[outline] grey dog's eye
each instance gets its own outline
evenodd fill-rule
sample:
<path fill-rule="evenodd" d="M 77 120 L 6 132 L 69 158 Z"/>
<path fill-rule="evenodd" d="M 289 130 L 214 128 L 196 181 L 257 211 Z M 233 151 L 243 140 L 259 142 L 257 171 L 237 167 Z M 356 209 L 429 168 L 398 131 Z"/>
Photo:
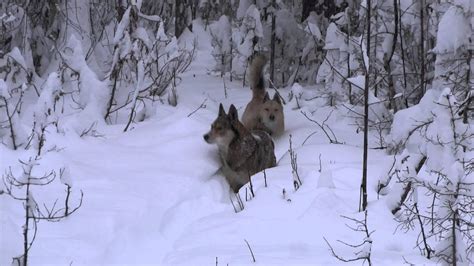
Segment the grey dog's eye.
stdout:
<path fill-rule="evenodd" d="M 278 112 L 278 109 L 274 109 L 275 112 Z"/>
<path fill-rule="evenodd" d="M 265 108 L 265 112 L 266 110 L 268 113 L 269 109 L 270 108 Z"/>

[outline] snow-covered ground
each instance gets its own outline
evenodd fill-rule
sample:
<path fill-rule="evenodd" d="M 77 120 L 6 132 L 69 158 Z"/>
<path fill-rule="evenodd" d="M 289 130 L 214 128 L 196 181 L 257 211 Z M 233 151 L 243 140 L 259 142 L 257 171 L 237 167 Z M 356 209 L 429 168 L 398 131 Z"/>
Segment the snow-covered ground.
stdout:
<path fill-rule="evenodd" d="M 189 38 L 196 36 L 199 42 L 196 60 L 183 76 L 178 88 L 179 106 L 157 105 L 155 116 L 134 126 L 129 132 L 123 133 L 123 125 L 101 127 L 97 129 L 104 136 L 80 138 L 59 135 L 53 140 L 62 151 L 45 156 L 43 164 L 46 170 L 61 164 L 68 165 L 74 185 L 74 197 L 77 201 L 79 190 L 84 191 L 84 200 L 81 208 L 71 216 L 57 223 L 40 222 L 34 244 L 30 251 L 30 265 L 106 265 L 111 264 L 134 265 L 146 264 L 155 265 L 326 265 L 343 263 L 333 258 L 323 237 L 334 246 L 339 255 L 349 258 L 355 257 L 351 250 L 336 241 L 340 240 L 356 244 L 362 242 L 364 235 L 349 230 L 342 215 L 362 219 L 363 213 L 358 213 L 359 193 L 362 170 L 362 133 L 357 131 L 345 108 L 323 107 L 313 101 L 302 108 L 315 120 L 322 121 L 331 113 L 328 124 L 343 144 L 330 144 L 324 133 L 297 110 L 292 110 L 293 102 L 285 106 L 286 133 L 275 141 L 278 166 L 266 171 L 268 187 L 264 186 L 263 173 L 252 177 L 256 197 L 246 202 L 245 186 L 240 191 L 246 208 L 236 214 L 229 198 L 229 188 L 219 171 L 217 147 L 206 144 L 202 137 L 216 117 L 219 103 L 223 103 L 226 108 L 232 103 L 236 105 L 240 115 L 251 96 L 250 88 L 242 86 L 242 81 L 226 82 L 228 97 L 224 97 L 223 80 L 217 75 L 209 74 L 215 59 L 211 56 L 209 35 L 198 25 L 194 25 L 194 35 L 189 33 Z M 417 232 L 396 232 L 397 225 L 384 200 L 377 200 L 376 187 L 379 177 L 385 174 L 393 159 L 380 150 L 371 149 L 369 153 L 368 181 L 369 188 L 368 226 L 373 232 L 372 260 L 375 265 L 400 265 L 407 261 L 418 264 L 429 264 L 414 245 Z M 0 198 L 0 265 L 10 265 L 12 257 L 22 253 L 23 206 L 3 194 Z M 299 190 L 294 191 L 289 152 L 289 134 L 298 157 L 299 173 L 303 184 Z M 55 183 L 35 191 L 36 198 L 46 202 L 53 202 L 65 187 Z M 13 152 L 0 145 L 2 174 L 20 158 L 26 158 L 26 152 Z M 246 240 L 250 246 L 257 260 L 254 264 Z M 285 96 L 289 93 L 289 89 L 282 89 L 281 93 Z M 205 107 L 193 113 L 203 102 Z M 308 88 L 302 88 L 306 93 L 311 94 Z"/>

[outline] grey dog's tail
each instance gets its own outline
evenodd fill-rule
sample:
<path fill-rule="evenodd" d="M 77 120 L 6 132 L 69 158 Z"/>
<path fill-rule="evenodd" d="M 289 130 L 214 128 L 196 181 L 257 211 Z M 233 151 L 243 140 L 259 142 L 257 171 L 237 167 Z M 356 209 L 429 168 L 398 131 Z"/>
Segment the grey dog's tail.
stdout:
<path fill-rule="evenodd" d="M 249 80 L 250 88 L 252 89 L 254 98 L 255 97 L 261 97 L 263 98 L 265 94 L 265 90 L 264 86 L 265 86 L 263 71 L 264 67 L 267 62 L 267 58 L 262 54 L 257 54 L 252 61 L 249 70 Z"/>

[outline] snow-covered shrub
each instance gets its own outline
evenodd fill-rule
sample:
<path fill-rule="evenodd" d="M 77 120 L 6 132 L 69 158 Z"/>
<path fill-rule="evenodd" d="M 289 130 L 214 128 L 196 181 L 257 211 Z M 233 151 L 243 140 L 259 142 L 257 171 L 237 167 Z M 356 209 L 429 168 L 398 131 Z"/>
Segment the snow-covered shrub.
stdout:
<path fill-rule="evenodd" d="M 27 138 L 27 134 L 21 123 L 21 118 L 22 112 L 25 108 L 23 103 L 26 98 L 30 99 L 36 97 L 38 92 L 34 84 L 35 79 L 31 71 L 28 67 L 25 59 L 18 48 L 14 47 L 11 51 L 0 57 L 0 118 L 0 140 L 10 148 L 15 149 L 24 145 Z"/>
<path fill-rule="evenodd" d="M 378 146 L 377 148 L 387 148 L 387 143 L 385 139 L 390 130 L 390 128 L 392 121 L 393 115 L 387 107 L 385 101 L 375 96 L 370 87 L 368 93 L 368 127 L 370 132 L 374 137 Z M 348 111 L 347 116 L 354 118 L 355 122 L 358 126 L 358 130 L 363 131 L 364 125 L 364 108 L 362 100 L 354 99 L 355 104 L 353 105 L 347 103 L 343 105 Z M 361 91 L 363 91 L 365 87 L 365 76 L 359 75 L 347 79 L 347 81 L 356 93 L 352 95 L 360 97 Z"/>
<path fill-rule="evenodd" d="M 201 18 L 206 21 L 206 26 L 208 25 L 208 21 L 211 20 L 215 19 L 219 12 L 219 7 L 220 1 L 216 0 L 199 0 L 199 3 L 198 8 L 201 14 Z"/>
<path fill-rule="evenodd" d="M 11 90 L 7 83 L 2 79 L 0 79 L 0 117 L 2 117 L 0 124 L 0 139 L 3 144 L 10 148 L 15 150 L 19 147 L 24 145 L 27 138 L 27 134 L 21 125 L 20 117 L 21 109 L 21 104 L 23 100 L 24 88 L 23 86 L 15 90 Z"/>
<path fill-rule="evenodd" d="M 289 102 L 291 102 L 291 105 L 290 105 L 292 109 L 300 109 L 302 106 L 303 97 L 304 93 L 303 88 L 299 83 L 294 83 L 291 88 L 291 90 L 289 96 Z"/>
<path fill-rule="evenodd" d="M 209 0 L 199 0 L 199 4 L 198 6 L 199 12 L 201 15 L 202 20 L 203 18 L 205 25 L 206 29 L 210 21 L 217 20 L 223 16 L 227 16 L 227 17 L 232 19 L 234 15 L 234 11 L 236 8 L 236 1 L 231 1 Z"/>
<path fill-rule="evenodd" d="M 304 33 L 300 26 L 291 12 L 286 9 L 280 9 L 275 11 L 275 34 L 276 40 L 274 49 L 275 57 L 275 61 L 274 70 L 276 74 L 273 81 L 277 86 L 290 85 L 294 82 L 295 77 L 297 73 L 302 50 L 305 44 L 299 40 L 303 39 Z M 271 30 L 265 31 L 271 34 Z"/>
<path fill-rule="evenodd" d="M 32 120 L 31 132 L 22 144 L 28 155 L 26 159 L 19 158 L 18 165 L 10 165 L 8 170 L 3 176 L 3 193 L 21 202 L 25 211 L 22 229 L 24 248 L 20 256 L 13 258 L 14 265 L 28 265 L 28 255 L 35 239 L 40 221 L 52 221 L 56 222 L 75 212 L 82 205 L 82 192 L 76 207 L 71 207 L 70 199 L 72 194 L 72 185 L 70 174 L 60 169 L 60 177 L 62 182 L 67 188 L 64 208 L 55 203 L 50 205 L 45 202 L 41 204 L 37 197 L 41 199 L 42 187 L 46 187 L 52 183 L 57 175 L 55 170 L 48 167 L 57 163 L 56 159 L 49 160 L 49 154 L 58 150 L 53 137 L 65 128 L 62 124 L 68 116 L 74 116 L 69 105 L 60 104 L 68 101 L 64 97 L 63 83 L 58 72 L 52 72 L 40 89 L 40 94 L 37 101 L 28 109 L 29 113 L 23 114 L 25 120 Z M 77 63 L 70 62 L 72 66 L 77 67 Z"/>
<path fill-rule="evenodd" d="M 85 56 L 81 44 L 75 36 L 72 34 L 66 46 L 60 53 L 61 61 L 58 71 L 59 76 L 53 72 L 47 80 L 52 82 L 45 85 L 54 87 L 52 92 L 54 97 L 62 96 L 68 98 L 62 101 L 61 111 L 64 115 L 71 116 L 68 121 L 64 121 L 65 125 L 70 129 L 74 130 L 78 135 L 95 123 L 103 123 L 106 111 L 107 95 L 107 83 L 98 79 L 97 75 L 90 68 L 85 60 Z M 52 89 L 45 87 L 46 91 Z M 60 85 L 56 84 L 59 81 Z M 53 80 L 58 78 L 60 80 Z"/>
<path fill-rule="evenodd" d="M 260 42 L 263 37 L 263 28 L 262 23 L 260 17 L 260 12 L 256 6 L 252 4 L 247 9 L 244 15 L 243 15 L 241 24 L 238 32 L 235 32 L 233 39 L 237 44 L 236 50 L 237 54 L 236 56 L 236 60 L 233 60 L 233 64 L 232 68 L 235 76 L 239 77 L 243 77 L 248 66 L 249 60 L 256 50 L 258 50 L 258 46 Z"/>
<path fill-rule="evenodd" d="M 453 94 L 459 99 L 463 99 L 474 84 L 474 71 L 472 59 L 472 53 L 474 49 L 474 42 L 473 38 L 474 26 L 470 19 L 474 15 L 473 4 L 468 1 L 457 1 L 460 2 L 451 4 L 441 18 L 439 23 L 436 41 L 436 45 L 433 50 L 436 56 L 433 87 L 437 89 L 448 87 L 452 88 Z"/>
<path fill-rule="evenodd" d="M 24 85 L 30 85 L 32 82 L 34 77 L 31 68 L 28 66 L 27 61 L 20 51 L 17 47 L 13 47 L 13 49 L 0 58 L 0 78 L 4 79 L 12 88 L 17 88 Z"/>
<path fill-rule="evenodd" d="M 59 74 L 56 72 L 52 72 L 48 77 L 43 87 L 42 87 L 40 95 L 36 103 L 33 116 L 34 118 L 34 128 L 46 128 L 49 124 L 54 124 L 57 128 L 59 123 L 59 118 L 64 114 L 66 106 L 60 103 L 65 91 L 62 86 Z"/>
<path fill-rule="evenodd" d="M 324 54 L 322 49 L 324 45 L 324 38 L 328 23 L 324 16 L 316 14 L 316 13 L 312 11 L 304 23 L 304 31 L 306 34 L 305 45 L 302 51 L 301 60 L 301 64 L 297 79 L 308 84 L 314 84 L 316 81 L 316 77 L 318 70 L 324 59 Z"/>
<path fill-rule="evenodd" d="M 344 216 L 342 217 L 352 222 L 355 225 L 347 226 L 347 227 L 356 232 L 359 232 L 364 234 L 363 240 L 357 244 L 350 244 L 339 240 L 343 245 L 352 249 L 353 249 L 353 257 L 349 257 L 342 255 L 338 254 L 330 243 L 324 237 L 324 239 L 330 250 L 333 257 L 340 261 L 345 262 L 362 261 L 364 265 L 366 261 L 369 266 L 373 265 L 371 259 L 372 251 L 372 247 L 373 241 L 371 237 L 373 231 L 369 231 L 367 215 L 369 211 L 365 210 L 364 213 L 364 218 L 355 218 Z"/>
<path fill-rule="evenodd" d="M 178 46 L 176 38 L 170 38 L 165 33 L 164 25 L 158 17 L 142 16 L 138 5 L 130 5 L 124 13 L 115 33 L 114 40 L 115 45 L 113 59 L 108 76 L 110 89 L 106 111 L 104 117 L 109 122 L 119 123 L 128 121 L 126 129 L 130 123 L 130 117 L 134 121 L 141 121 L 147 116 L 146 105 L 152 103 L 168 93 L 168 101 L 173 105 L 177 104 L 176 84 L 178 74 L 183 72 L 189 66 L 194 54 L 194 48 L 187 50 Z M 143 20 L 150 20 L 159 21 L 159 27 L 156 32 L 152 32 L 143 27 Z M 141 72 L 141 64 L 144 68 Z"/>
<path fill-rule="evenodd" d="M 247 11 L 252 4 L 254 3 L 254 1 L 248 0 L 239 0 L 239 3 L 238 8 L 236 13 L 236 17 L 238 20 L 242 20 L 246 15 Z"/>
<path fill-rule="evenodd" d="M 29 254 L 36 238 L 40 221 L 57 222 L 76 212 L 81 207 L 83 196 L 82 190 L 80 197 L 74 207 L 70 206 L 70 202 L 72 183 L 70 175 L 66 167 L 60 170 L 60 177 L 61 181 L 67 188 L 67 193 L 64 200 L 64 206 L 62 207 L 56 202 L 50 205 L 37 199 L 40 198 L 41 190 L 51 184 L 55 179 L 57 175 L 54 170 L 49 170 L 45 173 L 41 171 L 43 161 L 41 157 L 47 152 L 44 146 L 39 146 L 35 151 L 36 155 L 25 160 L 20 160 L 19 164 L 11 167 L 2 177 L 4 186 L 1 192 L 22 203 L 24 210 L 24 223 L 21 228 L 23 240 L 23 247 L 22 254 L 13 258 L 13 265 L 29 265 Z M 40 143 L 45 143 L 45 131 L 41 131 L 36 137 L 41 139 Z"/>
<path fill-rule="evenodd" d="M 400 37 L 401 19 L 406 17 L 403 12 L 409 7 L 399 7 L 398 2 L 390 1 L 378 2 L 372 2 L 371 19 L 370 17 L 371 28 L 371 44 L 370 51 L 367 51 L 368 60 L 366 66 L 370 65 L 371 75 L 377 78 L 373 78 L 370 85 L 375 96 L 386 103 L 387 108 L 395 112 L 406 107 L 406 101 L 401 100 L 411 96 L 414 92 L 413 87 L 407 88 L 410 84 L 407 85 L 407 73 L 408 69 L 403 53 L 407 53 L 402 43 L 407 45 L 407 40 Z M 366 15 L 366 13 L 362 6 L 360 13 Z M 402 23 L 408 23 L 404 19 Z M 364 34 L 363 39 L 367 37 Z M 364 46 L 363 50 L 367 49 Z M 410 90 L 410 95 L 407 90 Z"/>
<path fill-rule="evenodd" d="M 217 22 L 213 23 L 210 28 L 210 33 L 212 37 L 212 41 L 213 49 L 212 54 L 216 60 L 216 67 L 215 69 L 221 72 L 221 76 L 230 71 L 231 64 L 232 60 L 232 51 L 234 45 L 232 41 L 232 27 L 228 17 L 224 15 L 222 15 Z"/>
<path fill-rule="evenodd" d="M 3 57 L 3 55 L 18 48 L 30 52 L 30 48 L 28 42 L 25 40 L 28 35 L 30 30 L 25 20 L 26 16 L 26 12 L 24 8 L 20 5 L 13 3 L 6 3 L 0 5 L 0 23 L 3 27 L 0 27 L 0 57 Z M 31 57 L 28 57 L 28 65 L 31 65 Z M 27 66 L 25 61 L 23 58 L 23 66 Z"/>
<path fill-rule="evenodd" d="M 405 227 L 421 230 L 417 245 L 428 258 L 432 255 L 450 265 L 457 263 L 467 265 L 474 255 L 472 248 L 474 242 L 472 222 L 474 218 L 472 212 L 474 196 L 474 178 L 472 171 L 474 144 L 472 140 L 474 136 L 474 131 L 469 123 L 465 123 L 458 112 L 460 106 L 450 89 L 446 88 L 441 92 L 434 90 L 429 90 L 418 105 L 398 112 L 395 116 L 391 135 L 393 143 L 405 148 L 403 153 L 397 157 L 397 162 L 391 171 L 397 180 L 391 183 L 399 182 L 403 184 L 403 188 L 396 184 L 392 185 L 388 199 L 393 213 L 397 214 L 399 210 L 404 210 L 398 217 Z M 388 184 L 390 179 L 381 183 Z M 408 200 L 411 192 L 411 201 Z"/>
<path fill-rule="evenodd" d="M 344 40 L 345 38 L 343 33 L 338 30 L 336 24 L 331 23 L 328 28 L 323 49 L 326 50 L 326 56 L 324 61 L 319 68 L 316 81 L 319 83 L 323 83 L 326 91 L 329 105 L 333 106 L 337 103 L 342 102 L 348 99 L 346 91 L 343 86 L 343 80 L 347 75 L 346 58 L 348 55 L 347 50 L 347 46 Z"/>
<path fill-rule="evenodd" d="M 348 101 L 350 97 L 355 97 L 361 94 L 362 90 L 358 89 L 349 90 L 350 82 L 347 81 L 350 73 L 356 70 L 360 67 L 357 56 L 360 49 L 356 40 L 340 30 L 335 23 L 331 23 L 328 27 L 323 48 L 326 52 L 326 55 L 324 61 L 319 68 L 317 73 L 316 82 L 324 84 L 324 89 L 329 105 L 335 105 L 335 104 Z"/>

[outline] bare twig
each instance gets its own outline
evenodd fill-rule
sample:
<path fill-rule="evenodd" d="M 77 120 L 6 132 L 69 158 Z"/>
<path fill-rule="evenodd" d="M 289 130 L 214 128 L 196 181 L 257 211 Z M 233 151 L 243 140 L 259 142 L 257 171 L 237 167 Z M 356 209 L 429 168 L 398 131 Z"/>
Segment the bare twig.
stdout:
<path fill-rule="evenodd" d="M 295 191 L 299 189 L 299 188 L 302 184 L 300 177 L 299 178 L 297 159 L 297 155 L 294 151 L 292 145 L 292 136 L 290 133 L 289 144 L 290 146 L 288 151 L 289 151 L 291 161 L 292 173 Z"/>
<path fill-rule="evenodd" d="M 365 235 L 364 240 L 359 244 L 354 245 L 346 243 L 342 241 L 338 240 L 338 242 L 355 249 L 361 249 L 354 252 L 355 257 L 351 258 L 346 258 L 337 254 L 334 249 L 327 240 L 327 239 L 323 237 L 331 252 L 334 257 L 339 260 L 345 262 L 351 262 L 361 260 L 365 263 L 367 261 L 369 266 L 371 265 L 371 253 L 372 241 L 370 235 L 374 232 L 369 232 L 367 225 L 367 211 L 364 211 L 364 220 L 359 220 L 345 216 L 341 216 L 344 218 L 354 222 L 357 227 L 348 227 L 357 232 L 363 232 Z"/>
<path fill-rule="evenodd" d="M 198 106 L 199 107 L 187 115 L 187 117 L 190 117 L 199 110 L 201 109 L 205 109 L 207 107 L 206 104 L 205 104 L 208 99 L 209 98 L 205 98 L 202 103 Z"/>
<path fill-rule="evenodd" d="M 253 199 L 255 196 L 255 195 L 253 187 L 252 179 L 250 173 L 248 172 L 249 183 L 250 189 L 250 191 Z"/>
<path fill-rule="evenodd" d="M 245 241 L 250 252 L 254 263 L 255 261 L 256 263 L 256 260 L 253 252 L 247 240 L 245 238 L 244 241 Z"/>
<path fill-rule="evenodd" d="M 303 111 L 300 112 L 310 121 L 316 124 L 324 133 L 332 145 L 333 144 L 342 144 L 342 143 L 338 141 L 336 136 L 335 134 L 330 127 L 325 124 L 330 117 L 333 111 L 331 111 L 323 122 L 321 123 L 311 118 Z"/>
<path fill-rule="evenodd" d="M 268 80 L 272 86 L 272 87 L 275 91 L 275 92 L 278 96 L 284 105 L 286 105 L 286 102 L 284 98 L 282 97 L 277 88 L 274 84 L 271 79 L 268 79 Z"/>
<path fill-rule="evenodd" d="M 267 186 L 267 178 L 265 168 L 263 171 L 264 178 L 264 182 L 266 188 Z"/>

